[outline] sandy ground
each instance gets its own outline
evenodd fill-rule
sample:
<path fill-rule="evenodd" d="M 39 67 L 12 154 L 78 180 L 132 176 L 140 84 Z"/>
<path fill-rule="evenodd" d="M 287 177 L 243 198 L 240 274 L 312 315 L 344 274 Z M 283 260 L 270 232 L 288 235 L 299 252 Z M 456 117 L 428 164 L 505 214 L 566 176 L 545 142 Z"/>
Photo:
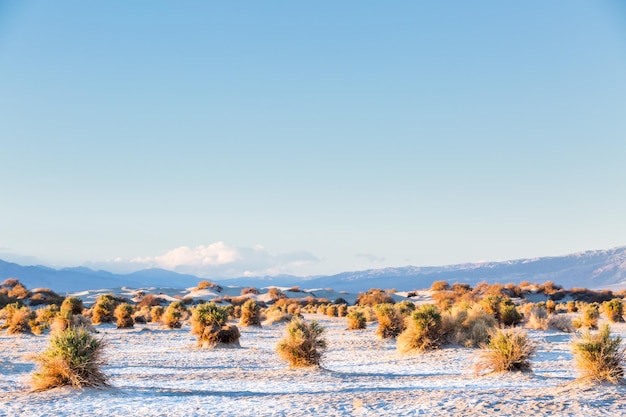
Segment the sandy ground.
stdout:
<path fill-rule="evenodd" d="M 0 333 L 0 415 L 19 416 L 101 415 L 106 416 L 182 416 L 205 415 L 241 416 L 281 416 L 340 415 L 377 416 L 381 415 L 474 416 L 546 415 L 555 416 L 626 416 L 626 388 L 621 386 L 588 386 L 575 382 L 576 373 L 569 345 L 572 335 L 551 331 L 533 331 L 528 333 L 538 346 L 532 374 L 504 374 L 481 377 L 474 375 L 473 365 L 477 357 L 478 350 L 452 347 L 417 356 L 402 356 L 396 352 L 394 342 L 378 340 L 374 334 L 375 324 L 362 331 L 346 331 L 344 319 L 319 316 L 306 316 L 320 321 L 325 328 L 329 347 L 322 370 L 290 370 L 278 357 L 273 348 L 284 333 L 284 323 L 258 328 L 241 328 L 241 348 L 198 349 L 188 327 L 178 330 L 166 330 L 154 325 L 138 325 L 135 329 L 119 330 L 110 325 L 99 325 L 99 336 L 106 341 L 108 364 L 104 371 L 110 378 L 111 388 L 96 390 L 59 389 L 41 393 L 29 393 L 28 379 L 36 367 L 30 357 L 46 348 L 48 336 L 11 336 Z M 612 326 L 616 333 L 626 337 L 626 324 Z"/>

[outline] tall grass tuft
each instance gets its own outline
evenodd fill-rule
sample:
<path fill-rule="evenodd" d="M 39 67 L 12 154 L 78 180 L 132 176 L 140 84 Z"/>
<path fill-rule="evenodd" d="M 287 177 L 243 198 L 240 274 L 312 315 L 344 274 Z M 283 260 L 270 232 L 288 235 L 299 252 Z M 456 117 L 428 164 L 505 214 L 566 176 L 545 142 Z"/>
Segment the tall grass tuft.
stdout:
<path fill-rule="evenodd" d="M 573 321 L 574 328 L 598 329 L 598 322 L 600 314 L 599 311 L 599 305 L 595 303 L 591 303 L 593 304 L 588 304 L 583 307 L 581 316 Z"/>
<path fill-rule="evenodd" d="M 307 322 L 299 316 L 295 316 L 287 325 L 286 330 L 287 334 L 277 345 L 276 349 L 280 357 L 288 362 L 291 367 L 302 367 L 319 366 L 324 353 L 327 347 L 326 341 L 322 336 L 324 329 L 315 321 Z"/>
<path fill-rule="evenodd" d="M 476 373 L 505 372 L 516 371 L 527 372 L 531 371 L 530 358 L 535 354 L 535 348 L 524 332 L 517 332 L 512 329 L 505 330 L 497 329 L 491 336 L 489 343 L 483 346 L 479 361 L 476 365 Z"/>
<path fill-rule="evenodd" d="M 88 331 L 81 327 L 70 327 L 65 330 L 51 336 L 49 347 L 34 359 L 39 365 L 39 370 L 32 375 L 32 386 L 35 391 L 40 391 L 62 386 L 70 386 L 75 388 L 88 387 L 103 387 L 107 385 L 106 377 L 100 369 L 104 365 L 103 354 L 104 343 L 92 336 Z"/>
<path fill-rule="evenodd" d="M 606 323 L 598 333 L 593 334 L 588 331 L 582 334 L 580 338 L 572 343 L 572 350 L 575 356 L 575 362 L 577 367 L 581 374 L 581 379 L 597 382 L 624 383 L 624 370 L 622 366 L 625 358 L 625 352 L 621 345 L 621 339 L 619 336 L 611 337 L 610 328 Z"/>

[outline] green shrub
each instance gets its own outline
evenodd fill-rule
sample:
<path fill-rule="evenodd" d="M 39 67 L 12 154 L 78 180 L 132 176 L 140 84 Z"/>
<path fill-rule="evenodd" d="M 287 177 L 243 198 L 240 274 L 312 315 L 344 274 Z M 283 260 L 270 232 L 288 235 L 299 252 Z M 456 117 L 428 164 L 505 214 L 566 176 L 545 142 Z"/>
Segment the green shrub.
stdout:
<path fill-rule="evenodd" d="M 53 334 L 50 339 L 50 346 L 34 359 L 39 365 L 39 370 L 33 374 L 32 383 L 34 390 L 39 391 L 62 386 L 70 386 L 75 388 L 88 387 L 102 387 L 107 385 L 106 376 L 102 373 L 101 368 L 104 364 L 102 353 L 104 345 L 102 341 L 95 338 L 86 330 L 81 327 L 70 327 L 61 332 Z"/>
<path fill-rule="evenodd" d="M 419 353 L 436 348 L 441 344 L 443 338 L 442 329 L 442 322 L 441 315 L 436 306 L 432 304 L 425 304 L 420 306 L 409 316 L 407 328 L 397 337 L 397 348 L 401 353 L 415 352 Z"/>
<path fill-rule="evenodd" d="M 519 371 L 526 372 L 531 370 L 530 359 L 535 354 L 535 348 L 530 341 L 525 333 L 517 332 L 512 329 L 505 330 L 497 329 L 491 336 L 488 344 L 483 346 L 483 350 L 480 356 L 480 360 L 476 366 L 477 373 L 490 372 Z"/>
<path fill-rule="evenodd" d="M 306 322 L 303 318 L 296 316 L 288 323 L 286 330 L 286 336 L 278 342 L 276 349 L 280 357 L 288 362 L 291 367 L 300 367 L 319 366 L 324 353 L 327 347 L 326 341 L 322 336 L 324 329 L 316 321 Z"/>
<path fill-rule="evenodd" d="M 621 338 L 618 336 L 614 337 L 610 337 L 610 328 L 607 323 L 598 333 L 593 334 L 588 331 L 582 334 L 581 338 L 572 343 L 572 349 L 575 356 L 576 365 L 581 374 L 582 379 L 598 382 L 605 382 L 618 383 L 623 382 L 624 372 L 622 365 L 624 361 L 625 354 L 624 350 L 621 346 Z"/>

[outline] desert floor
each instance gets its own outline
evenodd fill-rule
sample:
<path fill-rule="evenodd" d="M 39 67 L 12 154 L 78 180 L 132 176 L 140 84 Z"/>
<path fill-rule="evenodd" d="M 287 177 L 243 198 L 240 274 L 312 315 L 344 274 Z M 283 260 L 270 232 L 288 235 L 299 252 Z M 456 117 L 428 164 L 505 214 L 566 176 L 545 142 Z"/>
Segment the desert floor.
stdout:
<path fill-rule="evenodd" d="M 476 376 L 473 371 L 479 350 L 451 347 L 416 356 L 404 356 L 397 353 L 394 342 L 379 340 L 375 335 L 375 323 L 361 331 L 345 331 L 345 319 L 315 315 L 305 318 L 318 320 L 325 328 L 329 347 L 321 370 L 291 370 L 275 353 L 276 342 L 283 336 L 285 325 L 279 323 L 259 328 L 241 328 L 241 348 L 197 349 L 195 338 L 186 326 L 179 330 L 166 330 L 156 325 L 136 325 L 135 329 L 119 330 L 111 325 L 98 325 L 99 335 L 107 344 L 106 352 L 108 363 L 104 370 L 110 378 L 111 388 L 76 390 L 67 388 L 38 393 L 29 393 L 29 377 L 36 368 L 31 356 L 46 349 L 48 336 L 11 336 L 0 332 L 0 416 L 68 416 L 91 415 L 116 416 L 182 416 L 205 415 L 241 416 L 379 415 L 474 416 L 536 415 L 565 416 L 626 416 L 626 386 L 591 386 L 575 382 L 577 375 L 569 345 L 572 335 L 554 331 L 528 331 L 538 348 L 533 361 L 533 373 Z M 626 336 L 626 324 L 612 325 L 614 333 Z"/>

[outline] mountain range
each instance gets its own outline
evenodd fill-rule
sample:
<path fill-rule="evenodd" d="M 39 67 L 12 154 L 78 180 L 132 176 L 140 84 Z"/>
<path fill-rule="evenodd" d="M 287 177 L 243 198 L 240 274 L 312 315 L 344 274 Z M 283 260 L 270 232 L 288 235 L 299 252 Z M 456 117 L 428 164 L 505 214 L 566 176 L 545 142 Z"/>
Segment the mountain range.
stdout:
<path fill-rule="evenodd" d="M 519 283 L 524 281 L 541 283 L 549 280 L 566 288 L 583 287 L 598 289 L 608 288 L 615 289 L 626 288 L 626 246 L 611 249 L 581 252 L 564 256 L 545 257 L 496 262 L 471 263 L 443 266 L 421 267 L 411 266 L 365 270 L 325 276 L 301 277 L 286 275 L 271 277 L 248 277 L 224 280 L 210 279 L 222 285 L 251 286 L 299 286 L 303 288 L 332 288 L 338 291 L 357 292 L 373 288 L 394 288 L 399 291 L 428 288 L 435 281 L 461 282 L 473 285 L 479 282 Z M 137 288 L 160 287 L 183 288 L 192 287 L 205 278 L 159 269 L 147 269 L 128 274 L 117 274 L 100 270 L 96 271 L 85 267 L 55 269 L 44 266 L 25 266 L 0 260 L 0 281 L 9 278 L 17 278 L 29 288 L 50 288 L 59 293 L 75 292 L 87 290 L 126 287 Z"/>

